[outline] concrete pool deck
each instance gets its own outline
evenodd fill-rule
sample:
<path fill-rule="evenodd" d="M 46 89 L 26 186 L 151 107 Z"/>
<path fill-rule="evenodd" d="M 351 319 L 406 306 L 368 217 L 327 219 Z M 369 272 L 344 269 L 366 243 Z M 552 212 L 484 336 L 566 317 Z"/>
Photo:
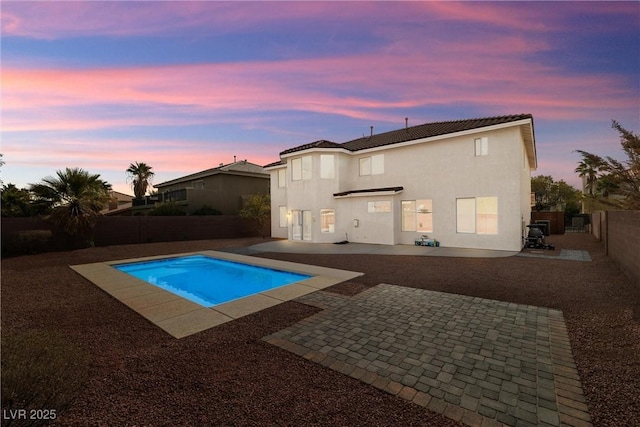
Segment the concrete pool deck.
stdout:
<path fill-rule="evenodd" d="M 360 254 L 383 255 L 400 255 L 423 256 L 476 258 L 497 258 L 514 256 L 520 252 L 512 251 L 447 247 L 435 247 L 408 245 L 389 245 L 358 243 L 339 244 L 325 243 L 296 242 L 287 240 L 277 240 L 253 245 L 247 248 L 247 253 L 277 252 L 284 253 L 333 254 Z"/>
<path fill-rule="evenodd" d="M 467 425 L 476 426 L 591 426 L 591 421 L 573 356 L 562 312 L 558 310 L 385 284 L 380 284 L 352 297 L 319 291 L 296 300 L 325 310 L 262 339 L 267 342 L 329 368 Z"/>
<path fill-rule="evenodd" d="M 174 337 L 182 338 L 227 322 L 326 288 L 362 275 L 363 273 L 261 258 L 252 257 L 224 252 L 210 251 L 195 252 L 76 265 L 69 266 L 76 272 Z M 190 255 L 203 255 L 218 259 L 304 274 L 314 277 L 288 285 L 266 291 L 208 308 L 193 302 L 113 268 L 114 265 L 178 257 Z"/>

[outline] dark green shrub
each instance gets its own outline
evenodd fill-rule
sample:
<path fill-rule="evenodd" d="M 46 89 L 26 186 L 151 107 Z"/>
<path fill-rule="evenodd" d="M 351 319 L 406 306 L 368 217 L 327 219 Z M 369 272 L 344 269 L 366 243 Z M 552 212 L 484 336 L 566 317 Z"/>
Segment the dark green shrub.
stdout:
<path fill-rule="evenodd" d="M 3 256 L 10 256 L 34 254 L 47 252 L 53 247 L 52 238 L 52 231 L 48 230 L 25 230 L 12 235 L 7 236 L 3 238 L 2 253 Z"/>
<path fill-rule="evenodd" d="M 203 205 L 201 208 L 193 212 L 192 215 L 222 215 L 222 213 L 218 210 L 208 205 Z"/>
<path fill-rule="evenodd" d="M 161 203 L 156 204 L 154 208 L 149 211 L 148 215 L 153 216 L 183 216 L 187 213 L 181 208 L 173 201 Z"/>
<path fill-rule="evenodd" d="M 33 426 L 42 425 L 57 417 L 69 407 L 75 397 L 82 391 L 88 378 L 89 356 L 87 352 L 69 342 L 59 333 L 48 331 L 39 331 L 19 332 L 2 330 L 1 342 L 2 346 L 1 363 L 1 381 L 3 420 L 2 426 Z"/>

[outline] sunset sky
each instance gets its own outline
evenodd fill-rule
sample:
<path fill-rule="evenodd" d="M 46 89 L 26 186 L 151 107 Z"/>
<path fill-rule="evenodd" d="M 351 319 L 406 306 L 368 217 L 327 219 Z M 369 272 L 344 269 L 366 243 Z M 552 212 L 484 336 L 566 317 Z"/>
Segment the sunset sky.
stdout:
<path fill-rule="evenodd" d="M 81 167 L 111 183 L 116 190 L 132 194 L 124 171 L 135 160 L 153 166 L 155 184 L 232 161 L 234 156 L 262 165 L 278 160 L 282 150 L 321 139 L 343 142 L 368 134 L 372 125 L 376 134 L 401 127 L 429 122 L 525 113 L 533 113 L 539 168 L 533 175 L 549 175 L 578 187 L 576 149 L 621 158 L 619 135 L 611 126 L 612 118 L 636 134 L 640 129 L 640 2 L 224 2 L 116 1 L 24 2 L 3 1 L 1 42 L 2 128 L 0 153 L 4 154 L 0 180 L 24 187 L 67 167 Z"/>

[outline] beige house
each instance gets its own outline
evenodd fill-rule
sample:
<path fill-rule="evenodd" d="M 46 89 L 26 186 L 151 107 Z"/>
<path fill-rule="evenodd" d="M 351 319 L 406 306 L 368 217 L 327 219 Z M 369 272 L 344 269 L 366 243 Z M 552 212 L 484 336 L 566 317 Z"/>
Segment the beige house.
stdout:
<path fill-rule="evenodd" d="M 261 166 L 251 163 L 246 160 L 240 160 L 227 165 L 221 164 L 217 167 L 192 174 L 154 185 L 157 190 L 157 195 L 148 197 L 151 203 L 171 201 L 182 207 L 186 212 L 190 214 L 206 206 L 217 210 L 226 215 L 235 215 L 242 208 L 244 199 L 253 194 L 269 194 L 270 176 Z"/>
<path fill-rule="evenodd" d="M 291 240 L 324 243 L 345 241 L 393 245 L 398 244 L 414 245 L 424 237 L 437 240 L 442 246 L 506 250 L 521 250 L 530 218 L 531 171 L 537 167 L 533 119 L 529 114 L 421 124 L 340 143 L 321 140 L 285 150 L 280 153 L 280 161 L 264 166 L 271 175 L 272 236 Z"/>
<path fill-rule="evenodd" d="M 109 201 L 107 205 L 101 212 L 104 215 L 117 215 L 125 211 L 130 210 L 134 196 L 122 193 L 110 189 L 109 194 Z"/>

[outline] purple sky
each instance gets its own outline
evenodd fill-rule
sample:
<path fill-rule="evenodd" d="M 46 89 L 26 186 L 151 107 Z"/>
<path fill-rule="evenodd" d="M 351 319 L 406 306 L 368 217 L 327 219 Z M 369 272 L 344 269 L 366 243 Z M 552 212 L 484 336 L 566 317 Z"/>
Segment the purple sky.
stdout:
<path fill-rule="evenodd" d="M 577 187 L 580 183 L 574 172 L 580 157 L 572 151 L 579 149 L 620 158 L 619 134 L 610 127 L 613 118 L 630 131 L 640 131 L 640 2 L 173 2 L 2 2 L 2 146 L 5 164 L 0 171 L 3 182 L 26 186 L 67 167 L 80 167 L 100 175 L 118 190 L 132 194 L 124 172 L 132 161 L 152 165 L 157 183 L 233 161 L 233 156 L 263 165 L 278 160 L 279 151 L 323 138 L 341 143 L 369 133 L 372 125 L 376 133 L 401 128 L 407 116 L 410 124 L 530 112 L 534 117 L 539 169 L 532 174 L 552 175 Z"/>

